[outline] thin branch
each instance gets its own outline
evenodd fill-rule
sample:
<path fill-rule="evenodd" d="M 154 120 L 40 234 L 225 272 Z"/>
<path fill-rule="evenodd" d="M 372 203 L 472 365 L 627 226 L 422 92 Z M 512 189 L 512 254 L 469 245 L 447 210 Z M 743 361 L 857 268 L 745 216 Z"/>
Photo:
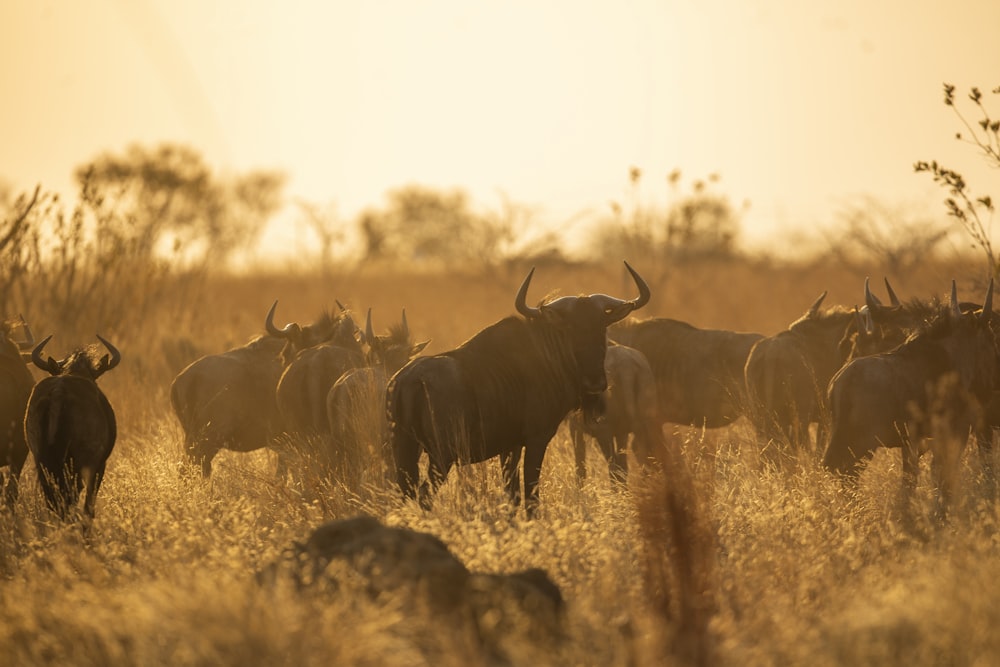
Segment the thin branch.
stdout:
<path fill-rule="evenodd" d="M 29 213 L 37 202 L 40 192 L 41 186 L 39 183 L 36 188 L 31 199 L 24 210 L 19 217 L 15 219 L 7 233 L 0 240 L 0 252 L 6 249 L 7 245 L 17 238 L 22 227 Z"/>

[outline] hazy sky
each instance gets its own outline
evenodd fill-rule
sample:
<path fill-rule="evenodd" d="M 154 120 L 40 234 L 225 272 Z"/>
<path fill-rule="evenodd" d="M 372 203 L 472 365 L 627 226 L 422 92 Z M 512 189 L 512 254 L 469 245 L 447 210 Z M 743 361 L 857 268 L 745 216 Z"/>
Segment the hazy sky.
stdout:
<path fill-rule="evenodd" d="M 1000 85 L 1000 1 L 848 0 L 798 2 L 789 0 L 531 1 L 421 0 L 301 2 L 172 0 L 4 1 L 0 5 L 0 114 L 0 177 L 25 190 L 36 184 L 69 190 L 72 168 L 106 150 L 122 151 L 129 143 L 185 142 L 200 150 L 212 165 L 222 169 L 281 168 L 290 175 L 288 194 L 320 203 L 334 201 L 344 218 L 381 201 L 386 190 L 407 183 L 463 187 L 484 206 L 498 203 L 500 191 L 520 203 L 539 205 L 543 217 L 556 222 L 623 197 L 630 165 L 644 170 L 643 196 L 655 201 L 667 195 L 666 175 L 677 167 L 690 179 L 720 173 L 720 188 L 737 204 L 748 199 L 748 233 L 813 225 L 859 194 L 871 194 L 889 202 L 939 204 L 941 194 L 926 176 L 912 173 L 914 160 L 939 158 L 972 175 L 978 167 L 973 151 L 954 142 L 957 121 L 942 103 L 941 82 L 989 89 Z"/>

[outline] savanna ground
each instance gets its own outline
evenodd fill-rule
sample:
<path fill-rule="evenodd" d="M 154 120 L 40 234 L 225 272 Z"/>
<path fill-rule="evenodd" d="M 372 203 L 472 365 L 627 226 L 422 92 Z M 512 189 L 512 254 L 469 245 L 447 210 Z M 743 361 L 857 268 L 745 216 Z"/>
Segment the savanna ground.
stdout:
<path fill-rule="evenodd" d="M 762 464 L 761 447 L 744 421 L 716 432 L 676 432 L 693 492 L 679 516 L 693 520 L 701 551 L 670 538 L 680 534 L 656 508 L 665 495 L 633 478 L 629 490 L 611 485 L 594 449 L 587 482 L 577 485 L 569 440 L 562 430 L 551 443 L 542 471 L 540 515 L 533 522 L 510 510 L 495 461 L 454 470 L 430 512 L 404 502 L 364 455 L 347 456 L 334 479 L 321 478 L 304 459 L 293 459 L 290 475 L 277 477 L 273 452 L 221 453 L 209 480 L 184 461 L 181 432 L 169 406 L 168 386 L 182 366 L 201 354 L 221 352 L 261 332 L 267 307 L 279 298 L 277 320 L 306 322 L 339 299 L 360 315 L 371 305 L 377 330 L 397 321 L 404 306 L 415 340 L 433 339 L 425 354 L 449 349 L 513 310 L 513 296 L 527 268 L 518 266 L 489 276 L 445 276 L 366 269 L 323 277 L 275 273 L 209 278 L 201 285 L 163 289 L 128 329 L 101 322 L 103 334 L 121 347 L 123 362 L 99 381 L 118 413 L 119 431 L 90 535 L 57 522 L 45 507 L 29 459 L 15 511 L 0 514 L 0 663 L 11 665 L 331 665 L 468 665 L 484 659 L 443 624 L 428 623 L 399 601 L 332 595 L 302 596 L 287 586 L 259 586 L 253 575 L 324 521 L 363 513 L 439 536 L 470 569 L 503 572 L 540 566 L 559 584 L 568 603 L 563 641 L 511 643 L 506 655 L 513 664 L 594 665 L 659 665 L 698 660 L 723 665 L 988 665 L 1000 662 L 1000 605 L 996 499 L 984 496 L 977 452 L 968 448 L 961 469 L 961 492 L 947 522 L 934 522 L 934 499 L 925 462 L 913 521 L 903 521 L 897 500 L 900 477 L 899 451 L 880 452 L 851 493 L 808 458 L 777 471 Z M 638 268 L 649 281 L 654 299 L 640 315 L 674 317 L 704 327 L 776 333 L 802 314 L 821 292 L 829 290 L 826 304 L 861 302 L 864 274 L 821 262 L 798 267 L 735 261 Z M 634 290 L 616 257 L 599 266 L 540 266 L 528 300 L 560 287 L 564 293 L 606 292 L 630 298 Z M 926 266 L 916 275 L 890 276 L 900 297 L 942 295 L 956 276 L 962 298 L 979 298 L 982 288 L 968 263 Z M 60 356 L 73 344 L 94 342 L 94 324 L 81 320 L 78 327 L 62 324 L 46 351 Z M 22 309 L 38 335 L 47 335 L 57 321 L 43 293 Z M 708 623 L 701 627 L 684 616 L 692 600 Z M 707 654 L 683 649 L 685 642 L 706 646 Z M 701 557 L 685 571 L 675 559 Z"/>

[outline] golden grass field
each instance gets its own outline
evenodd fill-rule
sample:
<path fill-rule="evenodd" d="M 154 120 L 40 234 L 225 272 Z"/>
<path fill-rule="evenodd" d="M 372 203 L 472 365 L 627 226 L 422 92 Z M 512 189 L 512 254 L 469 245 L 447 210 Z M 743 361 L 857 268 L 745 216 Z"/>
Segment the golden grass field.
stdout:
<path fill-rule="evenodd" d="M 1000 665 L 1000 569 L 997 500 L 983 496 L 977 452 L 968 447 L 961 469 L 961 492 L 947 522 L 933 521 L 934 499 L 925 462 L 913 521 L 903 521 L 897 503 L 899 451 L 879 452 L 852 493 L 810 459 L 777 471 L 764 466 L 751 430 L 743 421 L 708 434 L 679 429 L 673 435 L 690 478 L 664 482 L 691 489 L 678 515 L 689 520 L 688 534 L 671 527 L 659 503 L 670 496 L 653 481 L 614 488 L 593 449 L 587 482 L 577 486 L 569 438 L 561 430 L 549 447 L 542 472 L 540 516 L 532 522 L 510 511 L 496 461 L 456 469 L 428 512 L 404 501 L 359 454 L 333 479 L 321 478 L 299 460 L 286 478 L 276 477 L 274 453 L 220 454 L 208 481 L 183 460 L 181 431 L 167 400 L 170 380 L 194 356 L 225 351 L 261 332 L 266 309 L 279 298 L 276 322 L 308 321 L 339 299 L 359 313 L 372 306 L 377 330 L 397 321 L 405 306 L 414 340 L 432 339 L 428 354 L 455 347 L 483 327 L 514 312 L 513 298 L 527 267 L 516 267 L 489 275 L 448 276 L 364 269 L 327 276 L 268 273 L 208 278 L 203 288 L 167 290 L 138 325 L 126 332 L 111 322 L 96 323 L 124 354 L 122 364 L 99 381 L 118 414 L 119 433 L 88 538 L 77 525 L 61 525 L 45 507 L 29 458 L 14 514 L 0 510 L 0 665 L 471 665 L 486 659 L 447 624 L 423 617 L 403 601 L 346 595 L 300 595 L 287 586 L 258 586 L 253 574 L 323 521 L 362 513 L 439 536 L 470 569 L 503 572 L 540 566 L 558 583 L 568 604 L 563 638 L 534 640 L 529 628 L 513 631 L 503 646 L 508 663 L 520 665 L 650 665 L 695 663 L 727 665 Z M 789 267 L 742 261 L 688 264 L 670 268 L 637 266 L 652 287 L 653 300 L 639 315 L 674 317 L 702 327 L 777 333 L 803 313 L 822 291 L 829 290 L 826 305 L 860 303 L 864 275 L 821 262 Z M 599 266 L 539 266 L 528 301 L 558 289 L 567 294 L 601 292 L 631 298 L 633 289 L 617 258 Z M 968 262 L 924 267 L 918 275 L 890 276 L 901 299 L 944 294 L 954 276 L 962 298 L 980 298 L 982 285 Z M 73 344 L 95 342 L 92 323 L 54 332 L 44 297 L 23 308 L 38 337 L 56 333 L 46 352 L 61 357 Z M 687 570 L 672 559 L 697 557 Z M 699 544 L 675 543 L 685 533 Z"/>

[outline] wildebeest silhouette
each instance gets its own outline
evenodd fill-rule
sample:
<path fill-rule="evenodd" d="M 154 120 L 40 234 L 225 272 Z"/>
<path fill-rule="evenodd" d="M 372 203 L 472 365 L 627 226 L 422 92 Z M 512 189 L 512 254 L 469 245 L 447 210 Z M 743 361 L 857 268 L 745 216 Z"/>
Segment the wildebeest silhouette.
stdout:
<path fill-rule="evenodd" d="M 650 290 L 639 274 L 626 263 L 640 294 L 635 300 L 624 300 L 603 294 L 561 297 L 530 308 L 525 301 L 533 270 L 528 273 L 516 295 L 515 306 L 521 317 L 508 317 L 484 329 L 456 349 L 432 356 L 417 358 L 405 365 L 391 380 L 386 394 L 391 443 L 400 488 L 408 497 L 417 497 L 427 507 L 430 491 L 439 486 L 456 463 L 477 462 L 500 456 L 509 496 L 518 505 L 521 500 L 518 466 L 524 449 L 524 480 L 528 515 L 532 515 L 537 507 L 539 475 L 547 445 L 568 413 L 582 404 L 585 395 L 602 393 L 607 385 L 604 365 L 608 326 L 649 302 Z M 429 459 L 428 480 L 420 483 L 418 462 L 422 451 Z"/>
<path fill-rule="evenodd" d="M 121 359 L 119 350 L 101 336 L 96 336 L 109 352 L 98 359 L 88 350 L 78 349 L 62 360 L 42 359 L 41 352 L 53 336 L 49 335 L 32 350 L 31 359 L 36 366 L 51 375 L 35 384 L 28 401 L 24 421 L 25 439 L 36 463 L 37 472 L 48 506 L 63 518 L 67 518 L 77 504 L 81 490 L 85 488 L 84 513 L 89 520 L 94 516 L 97 495 L 104 476 L 106 463 L 116 443 L 117 427 L 114 411 L 107 398 L 97 385 L 98 378 L 118 365 Z"/>

